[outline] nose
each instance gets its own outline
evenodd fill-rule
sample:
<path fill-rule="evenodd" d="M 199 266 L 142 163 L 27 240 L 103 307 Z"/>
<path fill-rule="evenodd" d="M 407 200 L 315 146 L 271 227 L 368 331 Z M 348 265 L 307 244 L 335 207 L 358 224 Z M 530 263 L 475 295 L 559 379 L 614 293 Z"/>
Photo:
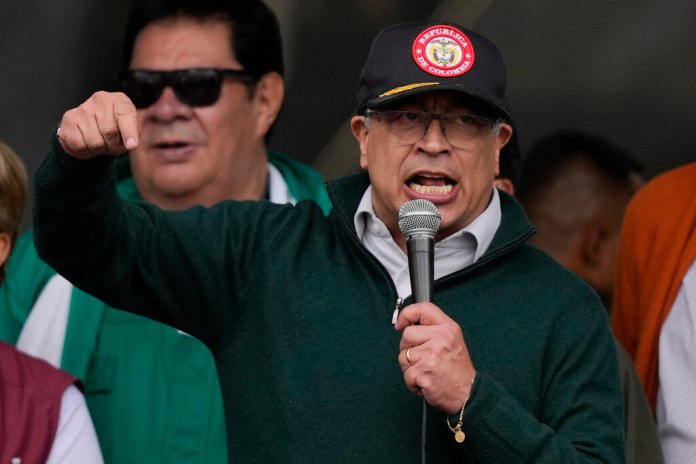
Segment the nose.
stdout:
<path fill-rule="evenodd" d="M 448 141 L 445 134 L 444 127 L 440 119 L 435 117 L 431 117 L 430 121 L 426 121 L 425 127 L 425 131 L 422 138 L 418 141 L 418 148 L 426 153 L 436 155 L 447 151 L 451 149 L 451 146 Z"/>
<path fill-rule="evenodd" d="M 193 109 L 189 106 L 181 102 L 177 97 L 172 87 L 168 86 L 164 88 L 164 89 L 158 99 L 146 110 L 150 119 L 162 122 L 166 122 L 178 119 L 191 117 L 193 114 Z"/>

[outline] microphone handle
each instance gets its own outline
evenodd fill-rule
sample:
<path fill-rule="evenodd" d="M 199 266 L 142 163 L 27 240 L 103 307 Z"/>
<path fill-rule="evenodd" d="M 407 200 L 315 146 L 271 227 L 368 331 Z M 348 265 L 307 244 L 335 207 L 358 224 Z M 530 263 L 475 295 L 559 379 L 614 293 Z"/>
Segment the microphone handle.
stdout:
<path fill-rule="evenodd" d="M 433 256 L 434 242 L 432 237 L 420 235 L 420 236 L 407 237 L 407 246 L 409 270 L 412 293 L 414 302 L 432 302 L 434 290 L 434 269 Z"/>

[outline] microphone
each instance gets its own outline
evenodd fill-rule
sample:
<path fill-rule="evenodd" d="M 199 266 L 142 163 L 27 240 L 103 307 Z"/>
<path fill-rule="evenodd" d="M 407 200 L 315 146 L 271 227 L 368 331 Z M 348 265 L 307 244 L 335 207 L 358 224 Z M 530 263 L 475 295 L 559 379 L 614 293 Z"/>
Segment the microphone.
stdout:
<path fill-rule="evenodd" d="M 434 251 L 434 237 L 440 226 L 441 218 L 439 211 L 432 202 L 422 199 L 415 199 L 403 204 L 398 214 L 398 224 L 401 231 L 406 238 L 409 269 L 410 278 L 413 298 L 415 302 L 431 302 L 434 289 Z"/>

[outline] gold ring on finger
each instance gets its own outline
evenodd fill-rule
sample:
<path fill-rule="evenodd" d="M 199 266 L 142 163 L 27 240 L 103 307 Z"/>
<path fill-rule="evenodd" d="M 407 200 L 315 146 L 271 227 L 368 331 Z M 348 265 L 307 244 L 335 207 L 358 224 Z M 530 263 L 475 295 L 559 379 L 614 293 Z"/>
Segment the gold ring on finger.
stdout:
<path fill-rule="evenodd" d="M 411 349 L 410 347 L 406 349 L 405 355 L 406 359 L 409 364 L 409 365 L 413 365 L 413 361 L 411 360 L 410 353 L 410 349 Z"/>

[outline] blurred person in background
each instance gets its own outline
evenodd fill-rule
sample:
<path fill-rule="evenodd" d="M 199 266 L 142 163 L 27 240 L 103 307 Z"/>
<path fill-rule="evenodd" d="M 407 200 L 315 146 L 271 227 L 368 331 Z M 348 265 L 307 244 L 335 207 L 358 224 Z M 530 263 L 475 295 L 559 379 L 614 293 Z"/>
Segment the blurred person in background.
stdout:
<path fill-rule="evenodd" d="M 616 262 L 617 246 L 625 208 L 632 196 L 643 183 L 642 166 L 624 149 L 599 136 L 579 131 L 561 130 L 540 138 L 524 156 L 517 196 L 538 232 L 530 241 L 549 253 L 559 262 L 576 273 L 591 285 L 600 296 L 606 308 L 610 309 Z"/>
<path fill-rule="evenodd" d="M 625 209 L 633 195 L 643 183 L 643 169 L 639 162 L 625 149 L 598 135 L 576 130 L 560 130 L 538 139 L 526 154 L 522 163 L 521 178 L 517 192 L 520 200 L 537 232 L 530 241 L 587 282 L 599 295 L 609 312 L 612 298 L 618 240 Z M 624 419 L 627 463 L 654 464 L 662 462 L 661 451 L 653 417 L 631 359 L 618 341 L 615 345 L 624 399 Z"/>

